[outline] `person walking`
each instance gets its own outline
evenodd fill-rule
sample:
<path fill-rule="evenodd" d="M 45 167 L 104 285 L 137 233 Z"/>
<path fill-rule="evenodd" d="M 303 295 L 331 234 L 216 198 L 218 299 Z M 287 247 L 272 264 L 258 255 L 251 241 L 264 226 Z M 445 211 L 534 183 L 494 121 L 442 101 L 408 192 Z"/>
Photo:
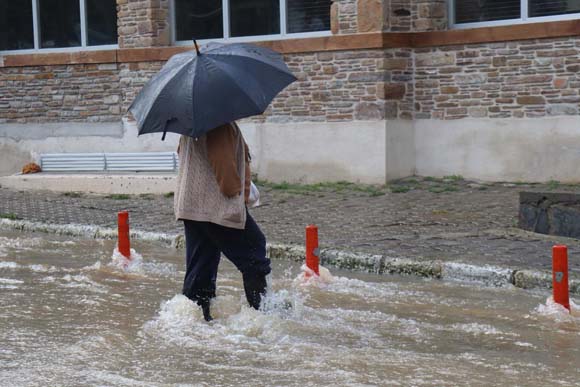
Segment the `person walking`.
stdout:
<path fill-rule="evenodd" d="M 266 238 L 249 213 L 247 207 L 250 192 L 251 178 L 249 149 L 237 124 L 232 122 L 213 129 L 198 138 L 182 135 L 178 146 L 179 162 L 179 171 L 177 179 L 177 187 L 174 198 L 174 207 L 176 219 L 184 221 L 186 248 L 186 270 L 182 293 L 201 307 L 205 321 L 212 321 L 210 309 L 212 299 L 216 297 L 216 283 L 218 267 L 222 253 L 233 263 L 242 274 L 245 296 L 250 306 L 258 310 L 267 287 L 266 277 L 271 271 L 270 261 L 266 256 Z"/>

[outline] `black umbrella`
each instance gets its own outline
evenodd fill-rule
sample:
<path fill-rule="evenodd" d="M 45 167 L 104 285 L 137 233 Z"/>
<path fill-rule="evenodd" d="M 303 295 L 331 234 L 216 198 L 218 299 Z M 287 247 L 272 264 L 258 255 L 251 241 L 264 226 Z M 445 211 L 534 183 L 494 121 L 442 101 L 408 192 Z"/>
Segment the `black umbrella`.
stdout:
<path fill-rule="evenodd" d="M 296 80 L 284 62 L 281 55 L 269 49 L 244 43 L 226 44 L 210 43 L 201 53 L 195 43 L 196 50 L 178 54 L 172 57 L 163 67 L 143 88 L 135 99 L 129 109 L 137 121 L 140 134 L 162 132 L 164 140 L 166 132 L 172 132 L 198 138 L 211 129 L 235 120 L 263 113 L 274 97 L 288 85 Z"/>

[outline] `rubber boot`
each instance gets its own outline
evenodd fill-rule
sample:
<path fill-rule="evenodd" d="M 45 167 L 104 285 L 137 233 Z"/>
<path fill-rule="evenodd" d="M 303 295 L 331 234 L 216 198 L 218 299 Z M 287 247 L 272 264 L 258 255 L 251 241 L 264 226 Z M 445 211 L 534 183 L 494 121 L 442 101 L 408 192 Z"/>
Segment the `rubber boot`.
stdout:
<path fill-rule="evenodd" d="M 266 275 L 253 273 L 252 274 L 245 273 L 243 276 L 244 289 L 247 301 L 252 308 L 259 310 L 261 302 L 261 299 L 266 293 L 267 286 Z"/>

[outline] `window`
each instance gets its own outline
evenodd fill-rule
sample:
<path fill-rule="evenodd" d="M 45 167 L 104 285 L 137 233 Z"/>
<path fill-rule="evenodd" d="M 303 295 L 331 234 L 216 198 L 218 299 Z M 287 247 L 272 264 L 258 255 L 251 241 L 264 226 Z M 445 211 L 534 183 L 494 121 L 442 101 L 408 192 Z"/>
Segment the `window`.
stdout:
<path fill-rule="evenodd" d="M 209 39 L 222 37 L 223 29 L 223 17 L 222 0 L 175 0 L 175 14 L 176 16 L 175 23 L 182 27 L 176 30 L 176 40 Z"/>
<path fill-rule="evenodd" d="M 0 50 L 10 50 L 29 49 L 34 48 L 33 23 L 33 10 L 31 2 L 26 2 L 6 0 L 0 0 Z"/>
<path fill-rule="evenodd" d="M 87 36 L 87 41 L 89 46 L 104 45 L 112 45 L 117 44 L 117 17 L 116 0 L 85 0 L 86 2 Z"/>
<path fill-rule="evenodd" d="M 81 47 L 112 45 L 117 45 L 117 17 L 116 0 L 0 0 L 0 51 L 34 49 L 63 49 Z"/>
<path fill-rule="evenodd" d="M 289 33 L 295 33 L 315 31 L 321 31 L 330 30 L 330 15 L 329 10 L 331 5 L 331 1 L 325 0 L 290 0 L 287 4 L 287 24 Z"/>
<path fill-rule="evenodd" d="M 264 0 L 229 0 L 230 14 L 229 12 L 231 37 L 248 36 L 280 34 L 280 9 L 278 1 Z"/>
<path fill-rule="evenodd" d="M 450 11 L 454 25 L 465 25 L 471 27 L 476 23 L 480 25 L 496 25 L 531 22 L 536 21 L 545 21 L 580 18 L 580 0 L 452 0 Z"/>
<path fill-rule="evenodd" d="M 332 0 L 173 0 L 174 37 L 175 41 L 185 41 L 189 42 L 193 39 L 250 39 L 257 36 L 261 39 L 276 38 L 289 34 L 326 35 L 330 34 L 330 9 Z"/>

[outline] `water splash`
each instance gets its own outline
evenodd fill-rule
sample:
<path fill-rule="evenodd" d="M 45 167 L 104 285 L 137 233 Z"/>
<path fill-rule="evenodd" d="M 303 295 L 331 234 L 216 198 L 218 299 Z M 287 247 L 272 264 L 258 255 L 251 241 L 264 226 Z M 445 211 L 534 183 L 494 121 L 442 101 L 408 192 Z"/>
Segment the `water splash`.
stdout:
<path fill-rule="evenodd" d="M 573 322 L 580 325 L 580 305 L 576 304 L 571 298 L 570 301 L 570 311 L 563 306 L 555 302 L 552 296 L 547 298 L 545 305 L 544 303 L 535 308 L 534 312 L 541 316 L 550 318 L 558 322 Z"/>
<path fill-rule="evenodd" d="M 115 248 L 113 254 L 111 258 L 111 262 L 110 266 L 128 273 L 136 273 L 143 274 L 143 259 L 142 255 L 138 253 L 133 249 L 130 250 L 130 257 L 128 258 L 119 252 L 118 248 Z"/>
<path fill-rule="evenodd" d="M 316 287 L 324 287 L 333 282 L 334 278 L 328 269 L 322 266 L 319 266 L 319 276 L 311 269 L 304 264 L 301 267 L 301 272 L 298 276 L 294 281 L 294 287 L 307 287 L 311 286 Z"/>

